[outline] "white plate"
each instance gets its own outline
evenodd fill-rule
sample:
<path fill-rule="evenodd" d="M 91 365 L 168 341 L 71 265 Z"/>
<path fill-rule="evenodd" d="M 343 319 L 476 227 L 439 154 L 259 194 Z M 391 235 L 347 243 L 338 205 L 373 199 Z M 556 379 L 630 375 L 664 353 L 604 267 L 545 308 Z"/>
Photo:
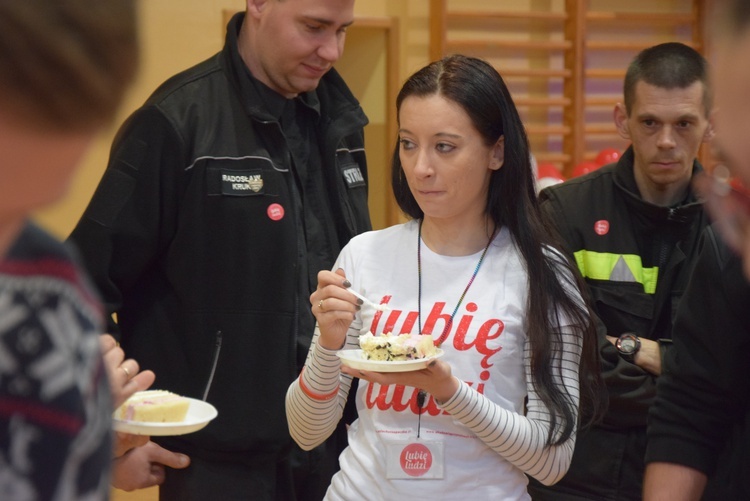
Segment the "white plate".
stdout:
<path fill-rule="evenodd" d="M 354 369 L 381 372 L 405 372 L 419 370 L 425 368 L 429 362 L 436 358 L 442 357 L 444 353 L 442 349 L 437 349 L 437 353 L 434 356 L 422 359 L 403 361 L 382 361 L 368 360 L 364 358 L 363 350 L 359 349 L 353 349 L 349 350 L 341 350 L 336 353 L 344 364 Z"/>
<path fill-rule="evenodd" d="M 113 418 L 113 427 L 115 431 L 139 435 L 162 436 L 167 436 L 182 435 L 194 432 L 203 428 L 213 419 L 219 414 L 214 406 L 204 401 L 186 397 L 189 402 L 189 406 L 187 414 L 184 420 L 180 422 L 156 423 L 158 422 L 138 422 Z"/>

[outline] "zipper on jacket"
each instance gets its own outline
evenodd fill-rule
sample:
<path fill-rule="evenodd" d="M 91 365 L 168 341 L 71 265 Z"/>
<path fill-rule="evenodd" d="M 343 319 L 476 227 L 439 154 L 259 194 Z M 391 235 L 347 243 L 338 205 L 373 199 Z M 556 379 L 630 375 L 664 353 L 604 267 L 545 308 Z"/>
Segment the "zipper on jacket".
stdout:
<path fill-rule="evenodd" d="M 290 188 L 292 192 L 291 203 L 293 208 L 292 212 L 295 220 L 295 258 L 299 257 L 301 247 L 300 236 L 300 228 L 303 234 L 305 230 L 304 215 L 300 213 L 304 211 L 304 203 L 300 207 L 297 202 L 302 202 L 304 190 L 302 181 L 298 173 L 291 150 L 288 146 L 288 141 L 280 122 L 275 122 L 275 124 L 285 144 L 286 159 L 288 167 L 288 171 L 291 177 L 291 184 Z M 296 368 L 296 356 L 300 317 L 299 294 L 300 291 L 296 291 L 294 302 L 294 314 L 293 335 L 292 339 L 294 344 L 293 356 L 292 358 L 293 362 L 292 366 Z M 305 285 L 308 281 L 307 277 L 301 277 L 302 266 L 296 265 L 296 275 L 297 288 L 303 279 Z M 321 168 L 325 159 L 321 152 Z M 305 247 L 305 257 L 307 257 L 307 250 Z M 307 269 L 307 265 L 303 268 Z"/>
<path fill-rule="evenodd" d="M 203 396 L 202 400 L 206 401 L 209 391 L 211 387 L 217 365 L 222 343 L 222 331 L 218 330 L 216 334 L 212 360 L 211 368 L 208 379 Z"/>
<path fill-rule="evenodd" d="M 661 233 L 659 240 L 659 247 L 660 247 L 658 259 L 659 274 L 662 275 L 665 266 L 666 266 L 671 250 L 674 246 L 674 238 L 670 238 L 671 233 Z M 680 214 L 679 208 L 671 207 L 668 208 L 667 221 L 673 222 L 684 223 L 687 219 Z"/>
<path fill-rule="evenodd" d="M 685 210 L 680 210 L 680 208 L 670 207 L 668 210 L 667 221 L 680 223 L 684 223 L 688 222 L 689 218 L 689 211 L 687 214 Z"/>

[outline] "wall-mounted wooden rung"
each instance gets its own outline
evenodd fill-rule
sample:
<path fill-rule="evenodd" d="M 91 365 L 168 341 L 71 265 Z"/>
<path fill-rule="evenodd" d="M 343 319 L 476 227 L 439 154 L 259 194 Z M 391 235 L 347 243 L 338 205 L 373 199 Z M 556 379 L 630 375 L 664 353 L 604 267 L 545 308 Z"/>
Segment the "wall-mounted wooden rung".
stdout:
<path fill-rule="evenodd" d="M 560 97 L 530 97 L 514 97 L 515 106 L 524 107 L 534 106 L 543 107 L 562 107 L 569 106 L 571 102 L 570 98 Z"/>
<path fill-rule="evenodd" d="M 501 49 L 506 49 L 532 51 L 553 51 L 557 50 L 561 51 L 569 49 L 572 44 L 568 41 L 539 41 L 517 40 L 448 40 L 445 45 L 450 51 L 483 51 Z"/>
<path fill-rule="evenodd" d="M 565 126 L 548 125 L 526 124 L 526 131 L 528 135 L 547 135 L 564 136 L 569 135 L 571 131 L 569 127 Z"/>
<path fill-rule="evenodd" d="M 617 103 L 623 100 L 622 96 L 613 97 L 605 96 L 587 96 L 584 102 L 587 107 L 613 106 Z"/>
<path fill-rule="evenodd" d="M 552 163 L 561 163 L 561 164 L 569 162 L 571 159 L 569 155 L 562 153 L 550 152 L 534 152 L 534 156 L 538 164 L 547 162 Z"/>
<path fill-rule="evenodd" d="M 616 127 L 610 123 L 606 124 L 592 123 L 587 123 L 584 128 L 586 134 L 596 135 L 611 134 L 618 134 Z"/>
<path fill-rule="evenodd" d="M 596 40 L 585 41 L 585 48 L 592 50 L 613 50 L 640 51 L 650 47 L 660 42 L 652 40 L 616 41 Z M 700 45 L 687 40 L 681 40 L 684 44 L 692 47 L 697 50 L 700 50 Z"/>
<path fill-rule="evenodd" d="M 543 68 L 537 69 L 502 68 L 497 68 L 503 78 L 516 77 L 541 78 L 569 78 L 572 73 L 570 69 L 547 69 Z"/>
<path fill-rule="evenodd" d="M 563 12 L 541 11 L 453 11 L 446 14 L 446 18 L 449 22 L 453 20 L 467 20 L 471 21 L 484 20 L 506 20 L 504 19 L 517 20 L 552 21 L 565 21 L 568 17 L 567 13 Z"/>
<path fill-rule="evenodd" d="M 623 22 L 642 23 L 661 25 L 670 25 L 674 26 L 691 24 L 694 20 L 692 14 L 688 13 L 664 13 L 642 12 L 619 12 L 587 11 L 585 17 L 587 21 L 596 22 L 615 22 L 619 23 Z"/>
<path fill-rule="evenodd" d="M 626 71 L 623 69 L 600 69 L 587 69 L 584 73 L 586 78 L 607 79 L 616 79 L 622 81 L 625 75 Z"/>

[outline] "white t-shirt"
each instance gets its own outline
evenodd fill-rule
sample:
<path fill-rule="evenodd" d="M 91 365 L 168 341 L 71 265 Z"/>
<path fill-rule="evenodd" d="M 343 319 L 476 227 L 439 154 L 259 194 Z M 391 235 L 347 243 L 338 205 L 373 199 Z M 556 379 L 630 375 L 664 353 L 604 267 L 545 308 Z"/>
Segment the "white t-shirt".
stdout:
<path fill-rule="evenodd" d="M 544 479 L 559 478 L 569 465 L 574 439 L 552 448 L 543 447 L 549 427 L 546 408 L 541 409 L 527 382 L 528 358 L 524 319 L 529 278 L 508 230 L 502 229 L 494 239 L 471 286 L 458 309 L 441 348 L 456 377 L 463 382 L 457 394 L 440 406 L 428 395 L 421 419 L 420 438 L 443 442 L 445 458 L 443 479 L 386 479 L 386 452 L 388 444 L 416 438 L 418 423 L 415 388 L 391 385 L 384 387 L 361 380 L 356 400 L 359 418 L 349 429 L 349 446 L 340 457 L 341 470 L 334 477 L 326 499 L 464 499 L 468 493 L 475 499 L 528 500 L 525 472 Z M 357 348 L 360 333 L 417 333 L 419 329 L 419 282 L 417 260 L 418 223 L 414 221 L 356 237 L 344 248 L 333 269 L 343 268 L 353 288 L 373 301 L 387 303 L 392 310 L 381 313 L 364 305 L 349 329 L 346 348 Z M 421 308 L 422 332 L 439 339 L 477 265 L 482 252 L 467 256 L 453 257 L 437 255 L 422 243 L 421 250 L 422 293 Z M 299 390 L 297 381 L 290 388 L 287 406 L 292 435 L 311 446 L 321 441 L 315 421 L 340 417 L 350 379 L 339 375 L 336 354 L 318 347 L 314 339 L 304 378 L 311 390 L 324 394 L 341 381 L 338 400 L 327 403 L 311 399 Z M 578 399 L 577 365 L 581 348 L 571 334 L 566 336 L 563 364 L 566 388 L 576 403 Z M 530 395 L 529 416 L 524 416 L 524 398 Z"/>

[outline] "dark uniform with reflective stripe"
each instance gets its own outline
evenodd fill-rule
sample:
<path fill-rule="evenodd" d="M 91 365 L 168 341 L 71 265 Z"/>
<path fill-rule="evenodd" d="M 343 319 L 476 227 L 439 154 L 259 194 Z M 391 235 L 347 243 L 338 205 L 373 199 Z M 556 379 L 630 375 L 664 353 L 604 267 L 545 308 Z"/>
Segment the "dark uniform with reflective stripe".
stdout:
<path fill-rule="evenodd" d="M 618 501 L 641 498 L 648 409 L 655 396 L 657 377 L 621 357 L 605 336 L 618 336 L 625 332 L 633 332 L 640 337 L 660 341 L 666 348 L 671 338 L 671 329 L 677 305 L 685 289 L 696 258 L 701 232 L 708 222 L 702 206 L 691 190 L 682 202 L 673 207 L 656 206 L 641 199 L 633 174 L 633 153 L 630 147 L 616 164 L 606 166 L 592 173 L 546 189 L 540 194 L 543 212 L 559 230 L 567 249 L 575 259 L 586 282 L 597 315 L 601 363 L 609 397 L 609 409 L 602 423 L 578 436 L 572 464 L 567 475 L 556 486 L 544 487 L 533 481 L 529 489 L 535 499 L 560 501 L 585 499 Z M 703 170 L 696 160 L 692 175 Z"/>

